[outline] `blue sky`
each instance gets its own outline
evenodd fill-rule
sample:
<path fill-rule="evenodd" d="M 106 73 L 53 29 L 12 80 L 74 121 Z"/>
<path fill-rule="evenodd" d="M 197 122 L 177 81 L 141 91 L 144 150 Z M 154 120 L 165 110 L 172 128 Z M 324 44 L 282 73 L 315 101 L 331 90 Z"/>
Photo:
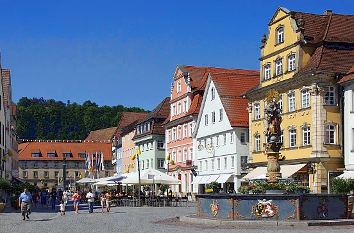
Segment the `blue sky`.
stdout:
<path fill-rule="evenodd" d="M 73 0 L 69 1 L 39 0 L 0 0 L 0 45 L 2 68 L 11 68 L 14 101 L 16 102 L 22 97 L 41 97 L 81 103 L 88 99 L 100 105 L 115 105 L 136 106 L 151 110 L 165 97 L 169 96 L 173 73 L 177 64 L 224 67 L 229 68 L 259 69 L 260 41 L 262 34 L 267 32 L 267 24 L 278 6 L 283 6 L 291 10 L 322 14 L 325 9 L 332 9 L 334 13 L 354 14 L 352 1 L 230 1 L 223 0 L 213 1 L 204 0 L 200 1 L 169 0 L 153 1 L 105 1 Z"/>

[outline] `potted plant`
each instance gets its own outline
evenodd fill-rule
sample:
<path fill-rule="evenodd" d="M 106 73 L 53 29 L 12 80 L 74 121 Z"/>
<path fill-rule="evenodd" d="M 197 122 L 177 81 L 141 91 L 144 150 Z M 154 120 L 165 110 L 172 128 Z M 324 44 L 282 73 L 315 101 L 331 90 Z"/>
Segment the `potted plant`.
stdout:
<path fill-rule="evenodd" d="M 298 183 L 291 183 L 285 187 L 287 193 L 292 194 L 290 193 L 298 194 L 302 194 L 309 193 L 310 191 L 309 187 L 297 184 Z"/>
<path fill-rule="evenodd" d="M 210 190 L 210 192 L 217 193 L 218 193 L 220 188 L 219 183 L 218 183 L 214 181 L 215 182 L 212 182 L 206 185 L 207 190 Z"/>

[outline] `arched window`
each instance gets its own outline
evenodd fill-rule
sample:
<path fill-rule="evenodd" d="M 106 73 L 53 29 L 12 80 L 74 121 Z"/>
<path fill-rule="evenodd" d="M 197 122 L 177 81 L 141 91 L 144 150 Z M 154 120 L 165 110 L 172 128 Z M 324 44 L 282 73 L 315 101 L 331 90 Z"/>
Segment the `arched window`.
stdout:
<path fill-rule="evenodd" d="M 277 30 L 276 34 L 277 36 L 277 44 L 285 42 L 284 41 L 284 29 L 283 27 L 279 27 Z"/>

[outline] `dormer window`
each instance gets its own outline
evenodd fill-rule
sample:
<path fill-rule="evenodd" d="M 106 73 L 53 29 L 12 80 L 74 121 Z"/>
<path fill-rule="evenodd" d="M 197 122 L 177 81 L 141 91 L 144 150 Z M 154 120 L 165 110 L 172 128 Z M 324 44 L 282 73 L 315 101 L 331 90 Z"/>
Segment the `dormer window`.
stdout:
<path fill-rule="evenodd" d="M 281 27 L 277 29 L 277 44 L 285 42 L 284 41 L 284 29 L 285 28 Z"/>
<path fill-rule="evenodd" d="M 272 65 L 268 64 L 264 66 L 264 80 L 269 80 L 271 77 L 271 66 Z"/>
<path fill-rule="evenodd" d="M 214 100 L 215 98 L 215 89 L 213 86 L 211 89 L 211 100 Z"/>

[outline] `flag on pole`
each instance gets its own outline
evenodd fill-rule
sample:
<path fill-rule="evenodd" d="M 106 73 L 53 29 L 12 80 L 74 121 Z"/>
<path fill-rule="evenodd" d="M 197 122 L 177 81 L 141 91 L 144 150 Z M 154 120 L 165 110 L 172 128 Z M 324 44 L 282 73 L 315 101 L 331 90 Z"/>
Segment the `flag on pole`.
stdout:
<path fill-rule="evenodd" d="M 91 169 L 91 173 L 93 173 L 94 169 L 93 170 L 94 166 L 94 156 L 93 158 L 94 154 L 93 152 L 92 154 L 92 160 Z"/>
<path fill-rule="evenodd" d="M 105 170 L 104 163 L 104 157 L 102 152 L 101 155 L 101 168 L 103 172 Z"/>
<path fill-rule="evenodd" d="M 92 166 L 89 154 L 88 152 L 86 155 L 86 162 L 85 162 L 87 166 L 86 165 L 86 170 L 90 171 Z"/>
<path fill-rule="evenodd" d="M 96 165 L 95 168 L 97 172 L 99 168 L 99 166 L 98 155 L 96 151 Z"/>

